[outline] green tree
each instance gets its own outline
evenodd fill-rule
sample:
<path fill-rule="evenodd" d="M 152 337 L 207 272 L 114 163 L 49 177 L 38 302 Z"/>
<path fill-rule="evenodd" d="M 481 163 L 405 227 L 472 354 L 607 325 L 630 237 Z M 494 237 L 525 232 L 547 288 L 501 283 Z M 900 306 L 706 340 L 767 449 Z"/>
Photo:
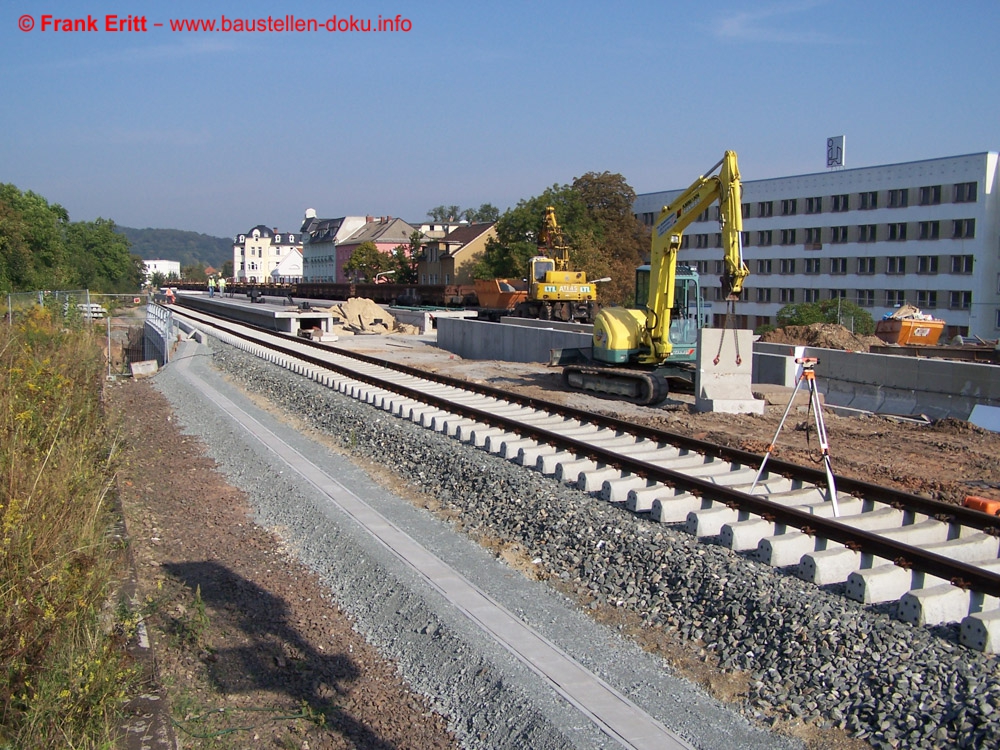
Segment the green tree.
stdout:
<path fill-rule="evenodd" d="M 66 256 L 73 270 L 73 286 L 108 293 L 123 293 L 134 292 L 141 287 L 143 276 L 143 266 L 142 259 L 130 253 L 130 245 L 126 236 L 115 231 L 115 222 L 100 218 L 92 222 L 73 222 L 66 227 Z"/>
<path fill-rule="evenodd" d="M 71 276 L 66 262 L 64 233 L 69 221 L 68 213 L 61 205 L 48 203 L 43 197 L 32 192 L 22 192 L 13 184 L 0 184 L 0 291 L 18 291 L 38 289 L 66 289 Z"/>
<path fill-rule="evenodd" d="M 835 323 L 843 325 L 859 335 L 872 335 L 875 328 L 875 322 L 868 311 L 854 303 L 842 298 L 838 298 L 811 303 L 802 303 L 786 305 L 779 310 L 776 317 L 779 326 L 798 325 L 810 325 L 816 323 Z"/>
<path fill-rule="evenodd" d="M 347 275 L 369 284 L 374 281 L 376 274 L 382 271 L 389 270 L 388 266 L 389 256 L 379 251 L 375 244 L 369 240 L 360 244 L 354 251 L 344 266 L 344 270 Z"/>
<path fill-rule="evenodd" d="M 416 255 L 412 253 L 412 245 L 397 245 L 390 253 L 385 270 L 393 271 L 390 282 L 401 284 L 416 284 L 418 277 Z"/>
<path fill-rule="evenodd" d="M 222 265 L 221 270 L 221 275 L 226 278 L 232 278 L 234 275 L 234 265 L 232 259 L 230 259 L 225 261 Z"/>
<path fill-rule="evenodd" d="M 467 208 L 461 214 L 462 218 L 472 223 L 481 223 L 494 222 L 498 220 L 500 216 L 500 212 L 498 208 L 489 203 L 484 203 L 477 209 Z"/>
<path fill-rule="evenodd" d="M 457 205 L 446 206 L 442 205 L 430 209 L 427 213 L 428 217 L 435 221 L 440 222 L 457 221 L 462 214 L 462 209 Z"/>
<path fill-rule="evenodd" d="M 181 278 L 186 281 L 194 281 L 207 282 L 207 276 L 205 263 L 197 263 L 181 267 Z"/>
<path fill-rule="evenodd" d="M 622 176 L 617 174 L 588 172 L 569 185 L 553 185 L 538 196 L 523 200 L 500 217 L 496 225 L 497 238 L 487 242 L 487 247 L 473 269 L 475 278 L 525 277 L 529 260 L 538 253 L 538 236 L 547 206 L 554 206 L 557 220 L 569 249 L 570 264 L 573 268 L 585 271 L 590 279 L 610 277 L 611 281 L 600 286 L 599 299 L 604 304 L 629 302 L 634 295 L 635 268 L 648 256 L 649 234 L 631 212 L 635 195 Z"/>

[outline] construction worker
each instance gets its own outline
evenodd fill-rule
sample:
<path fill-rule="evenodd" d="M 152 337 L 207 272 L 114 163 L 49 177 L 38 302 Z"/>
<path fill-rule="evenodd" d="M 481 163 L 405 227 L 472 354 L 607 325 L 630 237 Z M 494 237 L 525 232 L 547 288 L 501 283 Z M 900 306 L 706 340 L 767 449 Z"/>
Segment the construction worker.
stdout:
<path fill-rule="evenodd" d="M 219 277 L 218 284 L 218 289 L 220 296 L 224 296 L 226 285 L 226 281 L 225 277 Z"/>
<path fill-rule="evenodd" d="M 210 276 L 208 280 L 208 285 L 210 298 L 214 297 L 216 286 L 215 276 Z"/>

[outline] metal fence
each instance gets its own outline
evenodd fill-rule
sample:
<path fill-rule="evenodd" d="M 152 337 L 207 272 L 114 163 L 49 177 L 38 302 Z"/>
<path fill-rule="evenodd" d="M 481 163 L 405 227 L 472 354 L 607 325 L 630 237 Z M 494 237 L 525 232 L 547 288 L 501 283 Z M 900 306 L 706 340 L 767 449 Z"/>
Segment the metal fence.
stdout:
<path fill-rule="evenodd" d="M 88 290 L 61 290 L 12 293 L 8 294 L 6 316 L 11 325 L 15 319 L 38 307 L 46 309 L 55 317 L 59 316 L 67 327 L 82 326 L 103 328 L 105 333 L 108 376 L 131 373 L 131 364 L 146 360 L 156 360 L 159 367 L 165 365 L 169 358 L 169 345 L 173 320 L 169 310 L 152 302 L 150 294 L 105 294 L 93 293 Z"/>

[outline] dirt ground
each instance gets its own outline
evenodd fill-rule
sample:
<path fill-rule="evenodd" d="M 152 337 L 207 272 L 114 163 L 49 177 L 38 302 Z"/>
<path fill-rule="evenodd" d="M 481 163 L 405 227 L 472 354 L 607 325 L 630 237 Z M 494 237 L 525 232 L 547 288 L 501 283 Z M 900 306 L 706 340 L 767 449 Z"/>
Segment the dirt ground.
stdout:
<path fill-rule="evenodd" d="M 393 749 L 455 748 L 444 718 L 432 712 L 424 699 L 409 692 L 392 665 L 380 657 L 352 627 L 351 621 L 328 601 L 315 575 L 289 558 L 279 539 L 253 524 L 244 495 L 225 481 L 196 439 L 184 435 L 162 415 L 170 413 L 169 403 L 145 379 L 109 385 L 108 401 L 123 417 L 124 439 L 132 448 L 118 480 L 138 576 L 138 589 L 155 654 L 158 674 L 171 704 L 177 737 L 185 748 L 229 748 L 266 747 L 311 750 L 350 748 Z M 156 429 L 150 429 L 150 415 L 156 415 Z"/>
<path fill-rule="evenodd" d="M 157 418 L 157 430 L 149 429 L 149 415 L 169 414 L 169 405 L 147 380 L 124 380 L 108 386 L 108 403 L 122 415 L 125 441 L 133 447 L 120 477 L 120 488 L 160 679 L 170 699 L 178 736 L 185 747 L 368 748 L 442 748 L 456 746 L 443 718 L 431 712 L 425 699 L 410 693 L 395 672 L 352 628 L 350 620 L 328 601 L 314 575 L 289 558 L 278 538 L 252 524 L 243 494 L 228 485 L 196 439 L 181 434 L 172 421 Z M 835 472 L 957 503 L 970 494 L 1000 498 L 1000 436 L 955 419 L 922 427 L 881 418 L 845 418 L 826 415 Z M 337 345 L 559 402 L 567 402 L 730 446 L 761 452 L 771 440 L 785 404 L 769 407 L 764 416 L 692 413 L 690 397 L 678 396 L 656 410 L 562 392 L 558 371 L 541 365 L 466 361 L 410 338 L 365 336 L 344 339 Z M 814 430 L 806 431 L 807 414 L 796 414 L 779 438 L 775 457 L 811 464 L 819 462 Z"/>

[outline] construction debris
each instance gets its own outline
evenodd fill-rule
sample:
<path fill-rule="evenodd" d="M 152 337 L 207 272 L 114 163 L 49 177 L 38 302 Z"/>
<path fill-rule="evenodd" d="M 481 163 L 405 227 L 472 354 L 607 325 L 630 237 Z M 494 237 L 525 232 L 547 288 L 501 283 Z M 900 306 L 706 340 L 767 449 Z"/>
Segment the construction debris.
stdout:
<path fill-rule="evenodd" d="M 843 326 L 835 323 L 816 323 L 805 326 L 790 325 L 770 331 L 761 335 L 760 340 L 765 342 L 807 346 L 858 352 L 868 352 L 871 345 L 881 345 L 882 341 L 872 336 L 858 336 Z"/>
<path fill-rule="evenodd" d="M 370 335 L 401 334 L 414 335 L 419 333 L 419 327 L 400 323 L 388 312 L 370 299 L 356 297 L 326 309 L 333 317 L 333 324 L 338 335 L 353 335 L 357 334 Z"/>

